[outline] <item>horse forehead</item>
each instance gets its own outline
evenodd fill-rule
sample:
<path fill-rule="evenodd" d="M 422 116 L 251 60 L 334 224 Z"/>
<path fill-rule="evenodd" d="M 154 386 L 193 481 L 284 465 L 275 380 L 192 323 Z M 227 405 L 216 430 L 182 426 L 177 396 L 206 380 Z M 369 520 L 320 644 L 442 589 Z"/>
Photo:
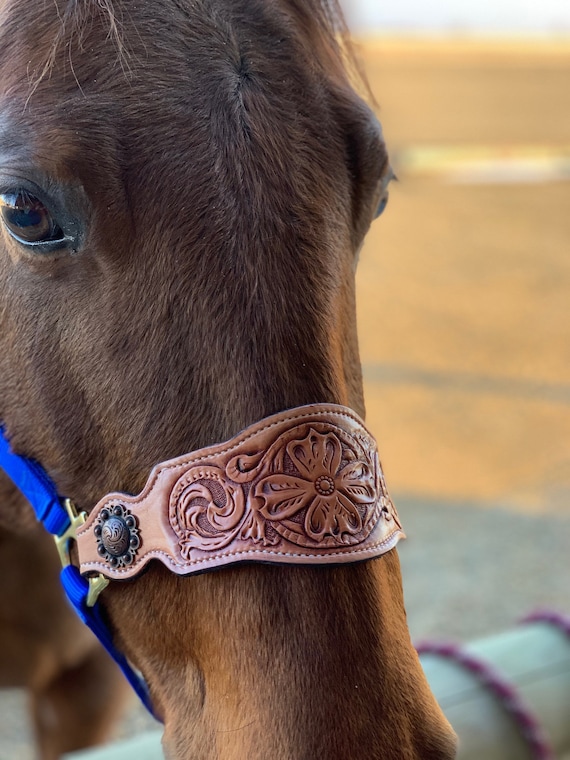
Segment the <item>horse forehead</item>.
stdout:
<path fill-rule="evenodd" d="M 121 27 L 120 36 L 114 39 L 104 24 L 64 31 L 61 9 L 69 4 L 64 0 L 22 6 L 22 24 L 14 23 L 19 14 L 15 0 L 0 0 L 0 48 L 7 54 L 0 56 L 0 149 L 25 144 L 27 148 L 47 142 L 62 161 L 73 156 L 79 145 L 92 138 L 93 144 L 116 137 L 119 121 L 123 145 L 134 142 L 143 149 L 155 138 L 179 139 L 181 131 L 199 121 L 226 120 L 243 108 L 238 91 L 250 74 L 246 57 L 241 56 L 242 36 L 229 24 L 204 23 L 199 10 L 185 11 L 193 23 L 183 29 L 161 27 L 158 32 L 147 24 L 131 17 Z M 306 86 L 294 88 L 290 105 L 307 97 L 305 92 L 324 83 L 291 55 L 284 67 L 262 54 L 268 40 L 261 35 L 256 41 L 255 35 L 247 38 L 246 46 L 256 59 L 259 91 L 271 89 L 271 80 L 284 81 L 294 69 L 296 81 Z M 146 1 L 140 8 L 155 7 L 164 22 L 164 8 L 171 4 Z M 117 16 L 126 20 L 124 12 L 132 3 L 116 0 Z M 91 0 L 83 0 L 83 5 L 92 9 L 101 5 Z M 141 117 L 146 111 L 149 116 L 142 126 Z M 287 44 L 294 48 L 296 43 L 291 38 Z"/>
<path fill-rule="evenodd" d="M 197 3 L 190 0 L 146 0 L 136 3 L 129 0 L 115 0 L 103 3 L 98 0 L 55 0 L 38 3 L 22 3 L 17 0 L 0 0 L 0 49 L 7 54 L 0 57 L 0 84 L 34 88 L 44 79 L 57 79 L 59 89 L 113 89 L 115 98 L 121 88 L 126 95 L 132 75 L 136 78 L 138 91 L 146 78 L 151 89 L 158 83 L 174 86 L 180 84 L 180 78 L 211 81 L 216 66 L 222 74 L 233 68 L 243 74 L 243 52 L 258 54 L 258 59 L 271 58 L 276 46 L 288 53 L 299 49 L 300 34 L 284 9 L 288 4 L 287 0 L 261 3 L 254 9 L 245 2 L 232 3 L 225 0 L 211 0 L 207 3 Z M 290 56 L 286 67 L 291 68 L 296 56 Z"/>
<path fill-rule="evenodd" d="M 162 19 L 156 30 L 143 19 L 122 14 L 136 3 L 115 0 L 116 15 L 124 20 L 121 32 L 124 55 L 121 63 L 116 40 L 109 39 L 107 24 L 87 28 L 80 44 L 60 48 L 48 71 L 39 78 L 60 24 L 61 7 L 72 5 L 65 0 L 55 0 L 51 3 L 26 4 L 26 16 L 33 4 L 49 19 L 45 40 L 34 31 L 17 30 L 22 40 L 9 43 L 15 55 L 0 56 L 0 112 L 7 114 L 0 122 L 0 147 L 17 144 L 18 153 L 52 177 L 67 179 L 77 177 L 90 187 L 104 186 L 108 198 L 108 178 L 113 176 L 129 193 L 150 191 L 155 195 L 168 193 L 174 181 L 192 195 L 208 183 L 208 190 L 222 192 L 244 168 L 261 167 L 269 173 L 278 164 L 300 197 L 311 182 L 313 191 L 328 183 L 344 204 L 349 182 L 343 140 L 351 130 L 360 135 L 370 127 L 369 111 L 344 85 L 338 89 L 319 66 L 305 65 L 294 29 L 282 37 L 283 51 L 269 49 L 283 21 L 276 22 L 267 33 L 244 36 L 249 20 L 214 25 L 187 9 L 232 5 L 221 0 L 206 4 L 187 4 L 186 13 L 199 23 L 165 24 L 165 17 L 176 4 L 148 1 L 139 5 L 148 14 L 154 8 Z M 0 20 L 0 49 L 8 41 L 11 24 L 3 29 Z M 255 150 L 245 149 L 248 129 L 253 129 Z M 15 0 L 4 0 L 4 7 L 16 8 Z M 276 2 L 258 6 L 270 8 L 288 4 Z M 94 0 L 83 0 L 84 6 L 99 7 Z M 332 108 L 335 99 L 342 99 L 343 108 Z M 295 147 L 300 141 L 306 148 L 302 152 Z M 240 144 L 242 150 L 227 149 Z M 236 3 L 243 10 L 248 3 Z"/>
<path fill-rule="evenodd" d="M 55 0 L 39 3 L 21 3 L 16 0 L 0 0 L 0 48 L 6 53 L 0 57 L 0 91 L 24 99 L 25 103 L 45 105 L 47 119 L 53 124 L 57 104 L 69 98 L 97 96 L 107 100 L 99 115 L 102 122 L 108 117 L 107 106 L 111 103 L 124 111 L 135 110 L 138 118 L 148 108 L 156 118 L 159 107 L 171 112 L 177 109 L 203 109 L 210 114 L 229 104 L 237 112 L 240 108 L 240 90 L 249 86 L 258 92 L 274 90 L 272 104 L 284 107 L 286 99 L 294 112 L 296 104 L 311 109 L 317 120 L 326 116 L 327 97 L 317 97 L 327 90 L 330 96 L 334 89 L 321 67 L 313 65 L 323 46 L 307 44 L 310 34 L 296 17 L 293 3 L 283 0 L 269 0 L 252 5 L 245 1 L 211 0 L 207 3 L 161 0 L 98 2 L 94 0 Z M 145 128 L 152 131 L 153 123 L 146 123 Z"/>

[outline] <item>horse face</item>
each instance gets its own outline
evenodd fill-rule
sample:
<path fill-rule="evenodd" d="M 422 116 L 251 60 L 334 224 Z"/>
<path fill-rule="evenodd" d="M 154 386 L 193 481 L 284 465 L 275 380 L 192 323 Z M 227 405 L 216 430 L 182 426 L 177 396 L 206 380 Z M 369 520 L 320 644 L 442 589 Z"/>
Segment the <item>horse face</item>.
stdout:
<path fill-rule="evenodd" d="M 333 0 L 203 0 L 23 3 L 0 0 L 0 416 L 17 451 L 40 460 L 60 489 L 87 510 L 109 490 L 140 491 L 152 464 L 230 437 L 251 422 L 281 410 L 313 402 L 337 402 L 364 411 L 355 326 L 354 273 L 359 246 L 379 204 L 390 171 L 378 123 L 348 83 L 331 16 Z M 333 568 L 251 566 L 182 579 L 155 565 L 133 583 L 112 583 L 101 596 L 119 647 L 139 666 L 149 683 L 155 707 L 165 717 L 165 745 L 169 757 L 284 759 L 292 757 L 450 758 L 454 750 L 449 728 L 432 699 L 406 632 L 397 556 L 391 552 L 377 562 Z M 2 513 L 16 503 L 0 481 Z"/>
<path fill-rule="evenodd" d="M 154 462 L 233 435 L 242 427 L 270 413 L 304 403 L 332 401 L 363 409 L 354 320 L 353 277 L 356 253 L 374 213 L 388 168 L 379 126 L 367 107 L 352 92 L 337 62 L 328 69 L 313 64 L 319 37 L 315 20 L 291 34 L 291 10 L 215 3 L 209 11 L 184 12 L 178 4 L 148 2 L 135 13 L 129 2 L 117 3 L 114 12 L 84 4 L 82 13 L 63 2 L 39 8 L 5 1 L 2 7 L 0 78 L 0 413 L 16 448 L 42 461 L 61 488 L 86 506 L 111 487 L 137 491 Z"/>

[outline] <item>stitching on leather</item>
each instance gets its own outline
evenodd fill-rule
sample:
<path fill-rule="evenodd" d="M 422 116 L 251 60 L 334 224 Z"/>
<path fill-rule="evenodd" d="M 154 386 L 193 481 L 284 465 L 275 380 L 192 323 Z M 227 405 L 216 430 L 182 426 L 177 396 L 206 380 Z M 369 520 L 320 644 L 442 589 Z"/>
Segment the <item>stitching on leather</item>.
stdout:
<path fill-rule="evenodd" d="M 357 423 L 365 432 L 370 439 L 374 440 L 372 436 L 360 420 L 356 415 L 352 416 L 349 412 L 338 412 L 329 408 L 326 411 L 306 412 L 302 414 L 279 419 L 249 434 L 227 448 L 215 452 L 216 456 L 224 455 L 232 451 L 244 443 L 271 428 L 286 423 L 312 417 L 329 415 L 347 419 Z M 144 487 L 143 492 L 150 492 L 159 476 L 160 472 L 195 464 L 208 458 L 213 453 L 209 453 L 196 458 L 192 457 L 184 462 L 175 464 L 162 463 L 157 466 L 159 468 L 151 481 Z M 203 448 L 213 449 L 217 448 L 215 443 L 213 446 Z M 233 438 L 239 437 L 239 434 Z"/>
<path fill-rule="evenodd" d="M 108 494 L 109 498 L 105 502 L 96 504 L 94 510 L 99 506 L 99 511 L 107 506 L 113 499 L 128 496 L 128 503 L 136 507 L 149 496 L 159 477 L 160 473 L 178 468 L 184 468 L 198 463 L 205 460 L 214 455 L 219 456 L 229 453 L 256 436 L 265 431 L 288 422 L 297 421 L 312 417 L 333 416 L 350 420 L 358 425 L 363 430 L 367 437 L 375 443 L 375 440 L 358 416 L 345 407 L 339 407 L 347 410 L 342 412 L 328 408 L 321 411 L 308 412 L 298 415 L 289 416 L 273 422 L 249 434 L 227 448 L 194 458 L 193 456 L 183 462 L 175 463 L 161 463 L 156 466 L 156 473 L 153 468 L 152 479 L 147 482 L 139 495 L 133 496 L 117 492 Z M 78 536 L 91 531 L 91 526 L 85 530 L 79 529 Z M 215 450 L 216 446 L 224 444 L 215 444 L 197 451 L 206 449 Z M 143 498 L 139 499 L 141 494 L 146 494 Z"/>
<path fill-rule="evenodd" d="M 343 420 L 355 423 L 363 434 L 375 444 L 375 440 L 357 415 L 346 407 L 325 405 L 312 405 L 318 408 L 297 413 L 295 409 L 286 416 L 264 425 L 249 433 L 235 436 L 232 444 L 221 449 L 219 443 L 201 449 L 206 452 L 199 456 L 190 456 L 181 462 L 162 463 L 158 465 L 152 479 L 147 483 L 139 497 L 129 497 L 128 502 L 135 508 L 149 498 L 161 473 L 169 470 L 184 469 L 195 466 L 213 456 L 218 457 L 227 455 L 268 430 L 277 427 L 289 428 L 289 423 L 301 423 L 308 420 L 327 417 L 331 425 L 339 427 L 345 433 L 352 434 L 341 425 Z M 212 563 L 225 558 L 235 558 L 251 556 L 281 557 L 315 559 L 364 554 L 390 544 L 399 534 L 404 535 L 400 527 L 386 538 L 366 546 L 343 551 L 341 547 L 337 550 L 315 554 L 277 551 L 265 549 L 252 549 L 224 552 L 183 563 L 177 562 L 172 553 L 158 549 L 149 552 L 124 570 L 114 570 L 115 578 L 133 577 L 135 568 L 142 568 L 150 559 L 165 557 L 167 565 L 182 569 L 189 569 Z M 109 573 L 109 565 L 96 561 L 81 563 L 82 572 L 92 571 L 98 568 Z M 97 514 L 117 498 L 125 498 L 126 494 L 108 494 L 110 498 L 98 505 Z M 85 537 L 92 533 L 94 522 L 90 526 L 78 531 L 78 539 Z"/>
<path fill-rule="evenodd" d="M 331 557 L 360 554 L 374 550 L 389 543 L 400 534 L 403 538 L 404 534 L 403 529 L 397 529 L 387 537 L 368 546 L 346 551 L 325 552 L 318 554 L 301 554 L 293 552 L 281 552 L 262 549 L 253 549 L 223 553 L 194 560 L 184 563 L 176 562 L 172 555 L 162 550 L 156 550 L 150 551 L 129 567 L 128 571 L 115 571 L 114 579 L 118 579 L 118 574 L 130 576 L 136 567 L 146 564 L 150 559 L 162 556 L 168 559 L 168 564 L 181 568 L 193 567 L 227 557 L 238 557 L 244 555 L 263 555 L 267 556 L 318 559 L 324 557 Z M 109 567 L 105 564 L 95 561 L 81 563 L 81 572 L 99 569 L 109 572 Z"/>

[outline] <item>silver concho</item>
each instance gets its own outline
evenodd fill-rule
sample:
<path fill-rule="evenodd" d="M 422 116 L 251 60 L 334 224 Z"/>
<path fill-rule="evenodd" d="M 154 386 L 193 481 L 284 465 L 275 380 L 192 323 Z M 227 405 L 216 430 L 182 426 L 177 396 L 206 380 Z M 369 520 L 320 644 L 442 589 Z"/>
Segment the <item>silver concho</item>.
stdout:
<path fill-rule="evenodd" d="M 97 542 L 97 548 L 99 555 L 115 568 L 131 565 L 141 544 L 137 519 L 124 505 L 116 504 L 101 510 L 94 528 L 94 532 Z"/>

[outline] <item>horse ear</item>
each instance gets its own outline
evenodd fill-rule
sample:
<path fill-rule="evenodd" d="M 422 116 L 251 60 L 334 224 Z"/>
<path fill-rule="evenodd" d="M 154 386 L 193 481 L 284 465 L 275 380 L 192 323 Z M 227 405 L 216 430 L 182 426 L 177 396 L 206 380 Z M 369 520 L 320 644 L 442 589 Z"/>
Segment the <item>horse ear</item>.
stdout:
<path fill-rule="evenodd" d="M 353 239 L 355 250 L 359 248 L 377 209 L 380 198 L 383 176 L 389 167 L 388 157 L 381 126 L 379 121 L 369 106 L 355 94 L 342 103 L 340 115 L 345 131 L 347 167 L 351 183 L 351 195 Z"/>

